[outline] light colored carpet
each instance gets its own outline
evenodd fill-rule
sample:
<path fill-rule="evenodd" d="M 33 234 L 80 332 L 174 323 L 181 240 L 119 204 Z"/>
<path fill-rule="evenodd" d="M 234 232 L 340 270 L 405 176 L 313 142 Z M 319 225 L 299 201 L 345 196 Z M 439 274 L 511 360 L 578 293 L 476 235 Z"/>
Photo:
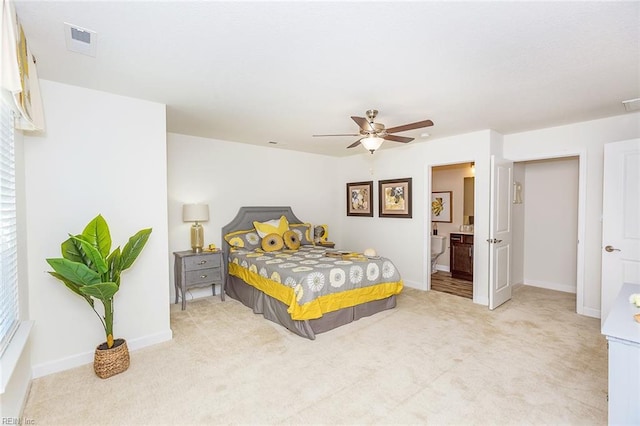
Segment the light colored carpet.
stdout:
<path fill-rule="evenodd" d="M 407 289 L 399 296 L 398 307 L 318 336 L 315 341 L 305 340 L 262 318 L 233 299 L 205 298 L 188 303 L 186 312 L 172 305 L 171 323 L 174 340 L 131 353 L 131 369 L 104 381 L 94 376 L 91 364 L 34 380 L 23 416 L 39 425 L 106 424 L 461 424 L 531 425 L 536 424 L 607 424 L 607 363 L 606 340 L 600 333 L 600 320 L 575 315 L 575 295 L 524 286 L 514 290 L 514 299 L 492 312 L 460 296 Z"/>

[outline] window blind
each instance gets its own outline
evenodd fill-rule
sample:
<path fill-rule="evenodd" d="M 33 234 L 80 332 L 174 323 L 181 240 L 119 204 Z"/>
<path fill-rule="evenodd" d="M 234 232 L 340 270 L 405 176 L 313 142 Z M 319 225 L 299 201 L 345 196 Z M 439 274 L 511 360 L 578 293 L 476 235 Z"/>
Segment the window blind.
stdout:
<path fill-rule="evenodd" d="M 5 102 L 0 100 L 0 240 L 0 356 L 2 355 L 18 326 L 18 293 L 17 270 L 17 237 L 16 214 L 15 165 L 14 136 L 14 123 L 13 112 Z"/>

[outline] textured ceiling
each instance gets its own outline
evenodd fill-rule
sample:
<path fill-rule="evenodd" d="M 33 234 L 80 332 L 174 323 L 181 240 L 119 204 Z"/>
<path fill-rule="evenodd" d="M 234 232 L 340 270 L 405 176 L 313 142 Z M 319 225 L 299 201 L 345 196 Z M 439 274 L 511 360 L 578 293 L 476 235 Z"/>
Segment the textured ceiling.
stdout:
<path fill-rule="evenodd" d="M 379 109 L 377 121 L 389 127 L 429 119 L 436 125 L 398 134 L 417 138 L 412 143 L 489 128 L 506 134 L 626 113 L 621 101 L 640 97 L 640 2 L 299 2 L 127 1 L 13 1 L 37 61 L 40 78 L 167 104 L 167 131 L 189 135 L 338 156 L 367 153 L 363 148 L 346 149 L 357 137 L 312 138 L 313 134 L 358 132 L 350 116 L 365 116 L 366 109 Z M 97 31 L 97 54 L 94 58 L 65 50 L 64 22 Z M 386 141 L 381 149 L 389 149 L 402 144 Z"/>

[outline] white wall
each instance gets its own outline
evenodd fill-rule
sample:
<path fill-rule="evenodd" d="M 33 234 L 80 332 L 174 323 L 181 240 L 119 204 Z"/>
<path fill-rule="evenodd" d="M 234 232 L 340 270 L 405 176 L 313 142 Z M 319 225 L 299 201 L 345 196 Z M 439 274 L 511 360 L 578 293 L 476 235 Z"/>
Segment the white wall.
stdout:
<path fill-rule="evenodd" d="M 205 235 L 205 244 L 214 243 L 218 246 L 222 244 L 221 228 L 232 220 L 241 206 L 290 206 L 297 217 L 306 222 L 329 225 L 329 238 L 341 245 L 340 219 L 343 213 L 344 188 L 335 189 L 337 180 L 335 169 L 338 160 L 332 157 L 284 150 L 269 146 L 264 147 L 169 133 L 168 138 L 168 195 L 169 217 L 169 255 L 173 269 L 173 252 L 190 249 L 190 223 L 182 223 L 182 205 L 186 203 L 201 202 L 209 204 L 210 220 L 203 224 Z M 195 289 L 190 296 L 197 297 L 210 294 L 210 289 Z M 172 279 L 171 284 L 171 299 L 175 298 Z"/>
<path fill-rule="evenodd" d="M 129 237 L 142 228 L 152 227 L 153 231 L 145 249 L 131 269 L 123 273 L 120 292 L 115 296 L 114 336 L 126 338 L 131 350 L 171 338 L 169 319 L 169 285 L 166 172 L 166 130 L 164 105 L 42 80 L 41 87 L 47 128 L 45 134 L 38 136 L 25 136 L 26 215 L 29 285 L 29 306 L 31 319 L 35 320 L 32 338 L 32 363 L 35 377 L 93 361 L 94 348 L 105 340 L 104 330 L 94 313 L 83 299 L 69 291 L 63 284 L 46 273 L 50 269 L 45 258 L 60 257 L 60 243 L 67 238 L 67 233 L 79 233 L 94 216 L 101 212 L 110 225 L 113 247 L 124 245 Z"/>
<path fill-rule="evenodd" d="M 463 135 L 410 144 L 387 150 L 381 149 L 372 156 L 364 151 L 359 155 L 339 159 L 340 164 L 336 171 L 338 179 L 335 183 L 335 191 L 345 192 L 345 182 L 374 180 L 374 204 L 376 208 L 374 217 L 348 217 L 342 212 L 343 243 L 345 247 L 356 250 L 372 247 L 380 254 L 393 260 L 401 273 L 405 286 L 426 290 L 430 279 L 429 241 L 430 231 L 430 195 L 432 187 L 432 167 L 463 162 L 475 162 L 476 239 L 488 239 L 489 183 L 489 168 L 492 145 L 500 136 L 487 130 Z M 378 180 L 412 177 L 413 189 L 412 219 L 388 218 L 378 218 Z M 488 304 L 488 251 L 486 245 L 480 245 L 474 252 L 474 303 Z M 346 200 L 342 200 L 339 210 L 346 211 Z"/>
<path fill-rule="evenodd" d="M 578 217 L 578 187 L 579 163 L 577 157 L 570 157 L 538 161 L 526 162 L 524 177 L 522 182 L 523 192 L 524 219 L 524 284 L 567 292 L 576 293 L 576 280 Z"/>
<path fill-rule="evenodd" d="M 583 270 L 576 273 L 584 278 L 584 289 L 582 299 L 577 301 L 578 307 L 583 306 L 583 314 L 600 318 L 601 298 L 601 242 L 602 228 L 601 224 L 603 172 L 603 147 L 606 143 L 640 137 L 640 113 L 633 113 L 602 119 L 504 136 L 504 156 L 510 160 L 519 161 L 577 155 L 581 154 L 581 166 L 586 169 L 585 193 L 585 207 L 583 248 L 585 261 Z"/>

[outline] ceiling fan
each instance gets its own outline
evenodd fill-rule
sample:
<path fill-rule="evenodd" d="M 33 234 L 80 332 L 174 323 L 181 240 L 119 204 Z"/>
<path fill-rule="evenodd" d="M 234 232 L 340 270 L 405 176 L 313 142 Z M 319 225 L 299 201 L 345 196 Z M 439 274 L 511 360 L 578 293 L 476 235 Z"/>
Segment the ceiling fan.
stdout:
<path fill-rule="evenodd" d="M 373 154 L 375 150 L 379 148 L 384 140 L 386 140 L 403 143 L 407 143 L 415 139 L 391 134 L 426 127 L 433 126 L 433 122 L 428 120 L 407 124 L 386 129 L 384 125 L 380 123 L 375 123 L 374 120 L 378 113 L 378 110 L 372 109 L 366 112 L 366 118 L 362 117 L 350 116 L 359 127 L 359 133 L 355 134 L 331 134 L 313 135 L 313 137 L 344 136 L 360 136 L 362 137 L 346 148 L 353 148 L 361 144 Z"/>

